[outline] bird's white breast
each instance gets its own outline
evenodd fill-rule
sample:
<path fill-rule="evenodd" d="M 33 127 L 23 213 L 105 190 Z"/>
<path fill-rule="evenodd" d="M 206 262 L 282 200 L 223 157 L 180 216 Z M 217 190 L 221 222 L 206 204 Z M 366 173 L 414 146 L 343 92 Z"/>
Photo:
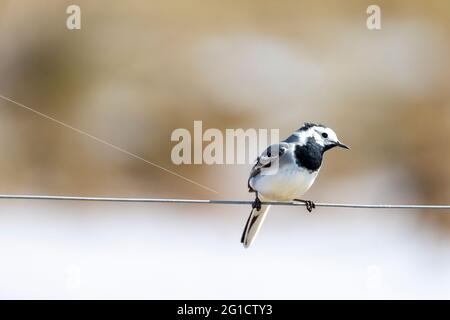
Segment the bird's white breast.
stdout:
<path fill-rule="evenodd" d="M 313 172 L 295 165 L 288 165 L 280 168 L 275 174 L 259 175 L 251 179 L 250 184 L 264 199 L 275 201 L 292 201 L 293 199 L 301 197 L 311 186 L 318 175 L 318 171 Z"/>

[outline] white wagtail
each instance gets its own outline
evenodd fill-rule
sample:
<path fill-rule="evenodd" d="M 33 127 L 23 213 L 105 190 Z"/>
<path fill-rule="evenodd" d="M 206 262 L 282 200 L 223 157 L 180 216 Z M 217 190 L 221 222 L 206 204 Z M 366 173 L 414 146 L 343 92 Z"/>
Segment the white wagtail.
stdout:
<path fill-rule="evenodd" d="M 268 212 L 270 205 L 262 205 L 261 201 L 297 201 L 305 203 L 307 211 L 311 212 L 315 205 L 312 201 L 299 199 L 311 186 L 315 180 L 321 167 L 324 152 L 337 146 L 348 149 L 348 147 L 339 141 L 335 132 L 325 126 L 306 122 L 303 126 L 282 142 L 269 146 L 257 159 L 251 171 L 248 183 L 249 192 L 256 192 L 256 198 L 252 206 L 253 208 L 247 221 L 241 240 L 245 248 L 249 247 L 255 238 Z"/>

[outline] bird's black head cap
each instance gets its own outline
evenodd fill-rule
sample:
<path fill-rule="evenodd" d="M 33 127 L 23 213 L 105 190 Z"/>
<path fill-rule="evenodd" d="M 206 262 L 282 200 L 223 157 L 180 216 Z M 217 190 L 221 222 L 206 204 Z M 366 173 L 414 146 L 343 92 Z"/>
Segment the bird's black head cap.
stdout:
<path fill-rule="evenodd" d="M 305 122 L 302 127 L 301 127 L 296 131 L 306 131 L 311 128 L 314 127 L 321 127 L 325 128 L 325 126 L 321 124 L 318 124 L 310 122 Z"/>

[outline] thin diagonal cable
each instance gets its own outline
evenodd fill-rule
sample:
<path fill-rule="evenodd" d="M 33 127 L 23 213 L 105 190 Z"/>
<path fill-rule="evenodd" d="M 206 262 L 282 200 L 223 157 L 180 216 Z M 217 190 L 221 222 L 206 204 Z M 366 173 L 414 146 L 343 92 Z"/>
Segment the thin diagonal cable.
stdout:
<path fill-rule="evenodd" d="M 146 203 L 158 203 L 181 204 L 201 204 L 224 205 L 251 205 L 254 201 L 244 200 L 217 200 L 195 199 L 154 198 L 139 198 L 117 197 L 95 197 L 73 196 L 38 195 L 0 194 L 0 199 L 31 200 L 48 200 L 71 201 L 88 201 L 111 202 L 123 202 Z M 315 203 L 316 207 L 352 208 L 367 209 L 446 209 L 450 209 L 450 205 L 424 205 L 402 204 L 360 204 L 338 203 Z M 305 204 L 301 202 L 261 202 L 264 204 L 282 206 L 305 206 Z"/>
<path fill-rule="evenodd" d="M 170 170 L 162 166 L 150 161 L 145 159 L 138 155 L 128 151 L 122 148 L 90 134 L 79 129 L 54 118 L 45 114 L 5 96 L 0 94 L 0 98 L 1 98 L 18 106 L 34 113 L 38 115 L 54 122 L 58 124 L 74 131 L 80 134 L 88 137 L 100 143 L 110 147 L 134 158 L 142 161 L 175 176 L 209 191 L 217 194 L 219 193 L 215 190 L 199 183 L 184 176 Z"/>

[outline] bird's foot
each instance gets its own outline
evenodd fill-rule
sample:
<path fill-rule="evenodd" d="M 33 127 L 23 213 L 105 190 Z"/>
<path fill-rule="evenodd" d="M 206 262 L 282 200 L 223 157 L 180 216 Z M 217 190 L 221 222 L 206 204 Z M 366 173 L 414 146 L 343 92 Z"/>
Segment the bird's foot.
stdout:
<path fill-rule="evenodd" d="M 308 200 L 304 203 L 306 204 L 306 209 L 309 211 L 307 212 L 312 212 L 312 210 L 316 208 L 315 203 L 312 201 Z"/>
<path fill-rule="evenodd" d="M 261 210 L 262 202 L 260 200 L 258 196 L 257 195 L 253 203 L 252 204 L 252 208 L 256 208 L 258 212 L 259 211 Z"/>
<path fill-rule="evenodd" d="M 307 200 L 298 199 L 294 199 L 294 201 L 296 201 L 304 203 L 306 206 L 306 210 L 307 208 L 308 212 L 312 212 L 312 210 L 316 208 L 316 207 L 313 201 Z"/>

